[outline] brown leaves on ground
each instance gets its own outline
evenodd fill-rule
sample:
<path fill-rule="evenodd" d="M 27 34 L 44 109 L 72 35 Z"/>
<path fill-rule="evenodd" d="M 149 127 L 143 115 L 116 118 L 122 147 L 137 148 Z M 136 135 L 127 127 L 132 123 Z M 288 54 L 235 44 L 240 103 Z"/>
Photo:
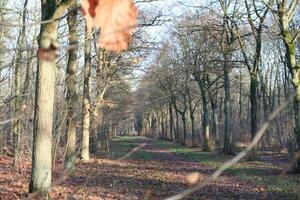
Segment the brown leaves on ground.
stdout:
<path fill-rule="evenodd" d="M 88 162 L 77 162 L 76 169 L 63 183 L 53 187 L 49 195 L 51 199 L 57 200 L 74 199 L 97 200 L 135 200 L 145 199 L 150 200 L 163 199 L 179 192 L 187 188 L 187 182 L 192 183 L 208 177 L 214 170 L 203 164 L 197 162 L 193 162 L 170 152 L 165 148 L 156 145 L 154 140 L 144 139 L 137 142 L 136 146 L 146 143 L 146 145 L 138 151 L 148 156 L 146 160 L 140 159 L 132 159 L 134 156 L 125 160 L 93 159 Z M 209 200 L 222 199 L 252 199 L 270 199 L 274 200 L 289 199 L 285 194 L 269 192 L 267 186 L 259 186 L 247 181 L 242 181 L 237 178 L 229 176 L 223 176 L 216 182 L 208 185 L 202 188 L 187 199 L 205 199 Z M 12 169 L 12 158 L 8 157 L 0 156 L 0 199 L 12 200 L 15 199 L 25 199 L 28 188 L 28 184 L 30 176 L 30 160 L 23 160 L 17 171 Z M 63 162 L 57 162 L 53 175 L 53 182 L 59 179 L 63 166 Z M 115 153 L 119 144 L 112 144 L 111 153 Z M 186 180 L 189 173 L 190 180 Z"/>
<path fill-rule="evenodd" d="M 126 50 L 130 43 L 131 39 L 131 35 L 133 31 L 136 26 L 137 17 L 138 13 L 137 9 L 132 0 L 81 0 L 84 15 L 85 15 L 88 31 L 91 32 L 91 28 L 95 26 L 101 28 L 101 34 L 100 38 L 98 42 L 99 46 L 106 49 L 110 51 L 119 51 Z"/>

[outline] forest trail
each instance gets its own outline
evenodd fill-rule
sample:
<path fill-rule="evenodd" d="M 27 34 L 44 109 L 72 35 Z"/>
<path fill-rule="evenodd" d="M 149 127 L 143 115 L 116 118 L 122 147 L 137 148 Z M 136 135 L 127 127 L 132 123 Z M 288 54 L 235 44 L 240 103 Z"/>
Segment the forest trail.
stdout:
<path fill-rule="evenodd" d="M 211 164 L 215 161 L 222 162 L 216 154 L 200 152 L 198 149 L 194 149 L 178 146 L 171 143 L 142 137 L 119 137 L 114 139 L 110 147 L 111 151 L 111 159 L 92 159 L 88 164 L 78 160 L 75 172 L 68 177 L 63 183 L 53 187 L 50 195 L 51 199 L 87 199 L 94 200 L 105 199 L 109 200 L 118 199 L 126 199 L 130 200 L 139 199 L 163 199 L 179 192 L 187 188 L 188 184 L 185 178 L 187 174 L 195 171 L 200 172 L 204 179 L 214 171 Z M 208 185 L 192 195 L 188 199 L 274 199 L 298 199 L 290 192 L 289 196 L 285 193 L 271 189 L 272 185 L 262 184 L 257 185 L 255 182 L 239 178 L 237 174 L 233 173 L 226 173 L 215 183 Z M 25 197 L 28 186 L 27 185 L 30 173 L 29 164 L 23 166 L 22 173 L 17 174 L 12 171 L 8 171 L 10 162 L 7 158 L 1 158 L 0 163 L 0 174 L 1 178 L 0 187 L 0 200 L 5 194 L 5 199 L 16 199 Z M 268 176 L 276 176 L 280 174 L 280 170 L 256 167 L 257 175 Z M 198 155 L 199 159 L 203 161 L 198 162 L 193 160 L 193 156 Z M 54 173 L 54 180 L 59 179 L 59 173 L 55 173 L 58 169 Z M 121 160 L 128 152 L 130 152 L 130 156 Z M 248 173 L 252 173 L 250 169 L 243 169 Z M 186 158 L 185 153 L 192 156 Z M 13 180 L 10 177 L 19 177 Z M 139 150 L 132 152 L 133 148 Z M 223 156 L 223 160 L 227 158 Z M 21 180 L 16 182 L 14 180 Z"/>

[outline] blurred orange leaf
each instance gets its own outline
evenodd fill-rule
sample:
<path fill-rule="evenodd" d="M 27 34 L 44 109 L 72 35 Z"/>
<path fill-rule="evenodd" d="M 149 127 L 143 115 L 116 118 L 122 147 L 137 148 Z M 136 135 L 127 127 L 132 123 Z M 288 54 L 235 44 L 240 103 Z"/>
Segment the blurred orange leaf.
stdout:
<path fill-rule="evenodd" d="M 114 51 L 119 51 L 126 50 L 130 43 L 131 39 L 131 35 L 133 31 L 136 26 L 137 17 L 138 13 L 137 9 L 132 0 L 81 0 L 83 10 L 87 23 L 88 31 L 90 32 L 93 26 L 100 27 L 101 29 L 101 36 L 98 42 L 99 46 L 107 50 Z"/>
<path fill-rule="evenodd" d="M 192 172 L 194 173 L 189 173 L 186 177 L 186 181 L 188 185 L 193 185 L 202 180 L 203 178 L 203 177 L 200 173 L 196 172 Z"/>

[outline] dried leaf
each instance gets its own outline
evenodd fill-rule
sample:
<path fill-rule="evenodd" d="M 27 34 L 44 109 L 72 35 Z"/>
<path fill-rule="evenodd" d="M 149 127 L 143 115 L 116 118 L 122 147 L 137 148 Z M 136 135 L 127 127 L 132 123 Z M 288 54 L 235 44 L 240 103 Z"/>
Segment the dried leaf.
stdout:
<path fill-rule="evenodd" d="M 81 0 L 81 2 L 83 13 L 85 17 L 87 25 L 87 29 L 88 33 L 90 33 L 94 25 L 94 18 L 96 14 L 95 12 L 95 8 L 98 4 L 98 0 Z"/>
<path fill-rule="evenodd" d="M 203 179 L 203 177 L 200 173 L 196 172 L 192 172 L 194 173 L 189 173 L 186 177 L 186 181 L 188 185 L 193 185 L 197 183 L 199 181 Z"/>
<path fill-rule="evenodd" d="M 94 25 L 101 28 L 101 36 L 98 43 L 101 47 L 111 51 L 121 51 L 127 49 L 131 40 L 131 35 L 133 31 L 136 26 L 136 19 L 138 14 L 137 9 L 134 4 L 132 0 L 82 0 L 82 6 L 86 19 L 89 32 Z"/>

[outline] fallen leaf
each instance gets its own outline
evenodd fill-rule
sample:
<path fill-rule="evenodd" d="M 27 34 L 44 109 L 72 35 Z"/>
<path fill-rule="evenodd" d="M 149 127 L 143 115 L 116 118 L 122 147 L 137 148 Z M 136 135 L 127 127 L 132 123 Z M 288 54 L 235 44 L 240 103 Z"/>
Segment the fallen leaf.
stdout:
<path fill-rule="evenodd" d="M 192 172 L 194 173 L 189 173 L 186 177 L 186 181 L 188 185 L 193 185 L 197 183 L 198 182 L 203 179 L 203 176 L 198 172 Z"/>

